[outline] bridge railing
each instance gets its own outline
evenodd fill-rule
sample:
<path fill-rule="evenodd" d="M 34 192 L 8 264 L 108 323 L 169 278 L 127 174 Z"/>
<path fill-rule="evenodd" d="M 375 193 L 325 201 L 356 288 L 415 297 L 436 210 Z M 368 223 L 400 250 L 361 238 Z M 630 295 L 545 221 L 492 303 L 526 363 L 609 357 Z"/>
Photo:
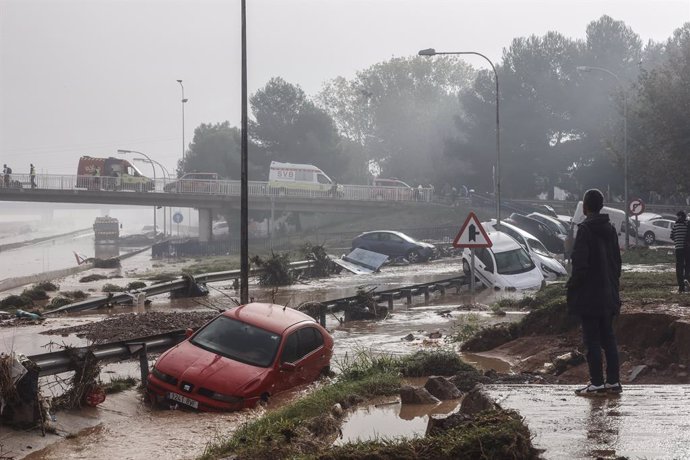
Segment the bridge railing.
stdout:
<path fill-rule="evenodd" d="M 199 195 L 239 196 L 241 187 L 240 180 L 208 180 L 159 178 L 155 180 L 143 177 L 134 179 L 117 177 L 85 175 L 61 175 L 43 174 L 34 176 L 33 181 L 29 174 L 14 174 L 0 178 L 0 188 L 21 189 L 109 191 L 171 193 Z M 328 198 L 359 201 L 432 201 L 433 188 L 413 188 L 354 185 L 340 185 L 334 186 L 326 185 L 321 188 L 306 186 L 256 181 L 250 181 L 248 185 L 249 196 L 305 198 Z"/>

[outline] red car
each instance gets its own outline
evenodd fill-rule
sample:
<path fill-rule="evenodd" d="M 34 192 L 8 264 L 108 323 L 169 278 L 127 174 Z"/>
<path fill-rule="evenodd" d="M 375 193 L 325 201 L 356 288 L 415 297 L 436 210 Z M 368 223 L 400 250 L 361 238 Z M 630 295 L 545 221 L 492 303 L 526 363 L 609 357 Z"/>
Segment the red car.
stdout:
<path fill-rule="evenodd" d="M 294 309 L 274 304 L 250 303 L 227 311 L 212 320 L 182 342 L 160 356 L 148 376 L 147 392 L 152 403 L 180 403 L 184 406 L 205 411 L 217 411 L 234 410 L 251 407 L 277 393 L 298 385 L 312 382 L 329 369 L 333 348 L 333 340 L 329 333 L 309 316 Z"/>

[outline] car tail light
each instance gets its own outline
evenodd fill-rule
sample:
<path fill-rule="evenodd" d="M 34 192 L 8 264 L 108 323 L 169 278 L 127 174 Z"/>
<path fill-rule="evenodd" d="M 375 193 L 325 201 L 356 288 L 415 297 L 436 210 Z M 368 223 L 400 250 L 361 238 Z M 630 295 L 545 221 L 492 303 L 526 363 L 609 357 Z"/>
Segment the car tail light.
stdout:
<path fill-rule="evenodd" d="M 202 395 L 215 400 L 228 403 L 239 403 L 243 401 L 243 398 L 235 396 L 227 395 L 220 393 L 204 388 L 199 388 L 198 394 Z"/>
<path fill-rule="evenodd" d="M 154 366 L 151 372 L 154 376 L 160 380 L 172 385 L 177 385 L 178 381 L 177 378 L 174 377 L 164 373 L 159 370 Z"/>

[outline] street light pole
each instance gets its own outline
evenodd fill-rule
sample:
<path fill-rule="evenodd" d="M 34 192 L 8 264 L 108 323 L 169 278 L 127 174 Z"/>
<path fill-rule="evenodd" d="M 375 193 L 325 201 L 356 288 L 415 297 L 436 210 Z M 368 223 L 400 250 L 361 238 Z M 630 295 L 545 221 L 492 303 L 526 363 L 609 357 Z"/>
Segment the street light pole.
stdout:
<path fill-rule="evenodd" d="M 181 101 L 182 105 L 182 158 L 184 161 L 186 148 L 185 141 L 185 103 L 188 102 L 188 99 L 184 97 L 184 91 L 183 80 L 179 79 L 177 81 L 181 87 L 182 97 Z"/>
<path fill-rule="evenodd" d="M 447 52 L 438 52 L 432 48 L 418 51 L 418 55 L 423 56 L 448 55 L 473 55 L 480 56 L 488 62 L 494 72 L 496 91 L 495 90 L 496 101 L 496 163 L 494 176 L 495 188 L 496 210 L 496 215 L 497 227 L 500 228 L 501 216 L 501 185 L 500 160 L 501 156 L 500 151 L 500 139 L 499 94 L 499 81 L 497 72 L 495 66 L 489 58 L 479 52 L 469 51 Z"/>
<path fill-rule="evenodd" d="M 153 172 L 153 176 L 154 186 L 153 190 L 155 193 L 156 179 L 156 171 L 153 160 L 146 154 L 142 152 L 132 150 L 118 149 L 116 153 L 123 155 L 130 154 L 130 153 L 142 155 L 148 160 L 152 167 Z M 154 212 L 153 214 L 154 220 L 153 218 L 154 232 L 154 239 L 156 238 L 157 234 L 156 206 L 154 204 L 153 208 Z"/>
<path fill-rule="evenodd" d="M 147 161 L 152 162 L 159 166 L 163 174 L 164 180 L 164 187 L 170 181 L 172 177 L 167 169 L 164 165 L 159 162 L 151 159 Z M 164 217 L 163 215 L 164 223 L 164 235 L 167 236 L 168 219 L 167 219 L 171 217 L 171 209 L 168 209 L 168 218 L 166 218 L 166 207 L 163 207 Z M 170 231 L 170 236 L 172 233 L 172 222 L 170 221 L 169 229 Z M 134 160 L 138 160 L 144 162 L 148 160 L 138 158 Z"/>
<path fill-rule="evenodd" d="M 630 239 L 629 230 L 630 226 L 629 219 L 629 211 L 628 206 L 629 202 L 628 191 L 628 156 L 627 141 L 628 137 L 627 132 L 627 95 L 622 80 L 613 72 L 605 68 L 590 66 L 578 66 L 577 70 L 581 72 L 599 71 L 607 74 L 615 78 L 623 95 L 623 145 L 624 167 L 624 207 L 626 227 L 625 232 L 625 248 L 630 249 Z"/>
<path fill-rule="evenodd" d="M 248 248 L 248 142 L 247 87 L 247 48 L 246 25 L 246 0 L 241 0 L 241 114 L 241 228 L 241 255 L 240 300 L 241 304 L 245 304 L 249 302 L 248 279 L 249 271 Z"/>

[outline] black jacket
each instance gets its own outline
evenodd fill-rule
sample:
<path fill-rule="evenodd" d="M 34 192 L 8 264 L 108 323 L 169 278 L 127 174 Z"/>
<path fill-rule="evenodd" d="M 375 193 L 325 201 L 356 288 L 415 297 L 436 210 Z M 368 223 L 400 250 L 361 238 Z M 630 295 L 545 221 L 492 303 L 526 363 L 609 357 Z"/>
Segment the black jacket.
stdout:
<path fill-rule="evenodd" d="M 600 316 L 608 314 L 618 314 L 620 310 L 619 281 L 621 270 L 621 258 L 617 233 L 610 222 L 608 214 L 597 214 L 589 217 L 579 225 L 572 253 L 572 274 L 567 283 L 567 300 L 569 313 L 577 315 Z"/>

